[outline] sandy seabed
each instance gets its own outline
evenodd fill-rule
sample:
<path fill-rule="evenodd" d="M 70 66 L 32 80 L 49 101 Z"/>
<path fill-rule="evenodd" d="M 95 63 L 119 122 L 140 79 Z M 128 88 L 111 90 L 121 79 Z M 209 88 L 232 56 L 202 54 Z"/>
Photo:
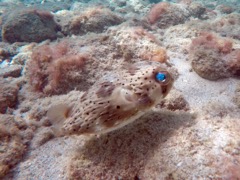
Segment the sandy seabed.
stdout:
<path fill-rule="evenodd" d="M 69 10 L 56 9 L 52 15 L 54 19 L 61 27 L 61 31 L 56 40 L 31 43 L 10 43 L 6 41 L 6 34 L 2 33 L 2 37 L 5 42 L 1 42 L 0 97 L 0 141 L 0 177 L 4 179 L 14 179 L 18 180 L 29 179 L 124 179 L 217 179 L 235 180 L 240 179 L 240 84 L 239 77 L 240 61 L 237 56 L 231 59 L 233 53 L 240 51 L 240 39 L 239 35 L 240 25 L 239 4 L 225 4 L 219 1 L 206 4 L 200 2 L 182 1 L 159 8 L 162 14 L 149 19 L 153 4 L 140 1 L 114 1 L 110 8 L 106 1 L 99 6 L 98 2 L 74 2 Z M 105 72 L 118 71 L 125 66 L 140 61 L 148 61 L 169 62 L 176 77 L 173 88 L 163 102 L 134 122 L 120 129 L 97 137 L 81 135 L 57 137 L 54 133 L 46 114 L 51 105 L 61 102 L 68 102 L 88 90 Z M 218 62 L 217 66 L 206 63 L 202 65 L 200 70 L 192 66 L 192 62 L 205 56 L 195 55 L 204 51 L 206 47 L 211 50 L 208 61 L 218 57 L 227 57 L 221 59 L 229 63 Z M 205 40 L 195 44 L 201 51 L 195 51 L 191 49 L 193 39 L 201 36 L 203 31 L 214 34 L 205 36 L 212 39 L 219 38 L 220 45 L 216 47 L 210 43 L 205 46 Z M 215 79 L 207 79 L 202 73 L 218 73 Z M 5 15 L 9 8 L 3 10 L 2 32 L 7 22 Z M 231 45 L 224 44 L 226 38 L 231 41 Z M 227 23 L 228 27 L 223 24 L 220 29 L 218 22 Z M 51 19 L 48 14 L 36 13 Z M 176 22 L 176 13 L 180 13 Z M 234 23 L 228 21 L 234 17 Z M 2 7 L 10 7 L 11 3 Z M 222 50 L 227 45 L 227 50 Z M 217 50 L 221 49 L 220 54 Z M 67 73 L 58 73 L 63 71 Z M 220 73 L 217 68 L 221 69 Z"/>

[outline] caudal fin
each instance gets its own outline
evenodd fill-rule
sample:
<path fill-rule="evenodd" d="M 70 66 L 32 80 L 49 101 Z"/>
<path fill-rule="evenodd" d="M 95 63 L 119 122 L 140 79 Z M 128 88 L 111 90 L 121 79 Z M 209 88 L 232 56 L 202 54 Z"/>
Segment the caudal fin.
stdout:
<path fill-rule="evenodd" d="M 65 121 L 68 118 L 71 107 L 70 107 L 66 104 L 62 103 L 62 104 L 55 105 L 51 107 L 50 108 L 47 113 L 47 117 L 48 117 L 52 125 L 53 130 L 55 135 L 57 136 L 61 136 L 65 134 L 63 134 L 63 130 L 62 128 Z"/>

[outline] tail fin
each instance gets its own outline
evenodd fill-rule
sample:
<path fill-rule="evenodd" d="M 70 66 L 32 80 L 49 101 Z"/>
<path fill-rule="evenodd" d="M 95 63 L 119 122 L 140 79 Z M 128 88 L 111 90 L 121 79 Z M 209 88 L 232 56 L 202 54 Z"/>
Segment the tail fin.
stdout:
<path fill-rule="evenodd" d="M 66 104 L 62 104 L 55 105 L 51 107 L 50 108 L 47 113 L 47 117 L 48 117 L 52 125 L 53 130 L 55 135 L 58 136 L 63 136 L 63 130 L 62 128 L 66 119 L 68 118 L 71 107 L 70 107 Z"/>

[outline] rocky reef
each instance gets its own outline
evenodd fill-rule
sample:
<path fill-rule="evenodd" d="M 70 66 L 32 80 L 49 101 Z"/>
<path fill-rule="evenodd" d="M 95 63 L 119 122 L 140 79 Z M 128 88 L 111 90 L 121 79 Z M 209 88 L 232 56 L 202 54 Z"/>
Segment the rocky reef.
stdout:
<path fill-rule="evenodd" d="M 0 45 L 0 179 L 202 179 L 239 179 L 240 159 L 240 81 L 240 38 L 239 34 L 240 6 L 237 0 L 226 1 L 178 0 L 161 2 L 157 0 L 113 0 L 109 1 L 95 0 L 70 1 L 44 0 L 31 1 L 11 0 L 0 2 L 0 30 L 1 34 Z M 138 116 L 134 116 L 135 121 L 104 134 L 83 135 L 75 131 L 85 123 L 94 128 L 94 132 L 103 132 L 96 119 L 103 116 L 112 121 L 126 117 L 131 122 L 134 112 L 141 111 Z M 151 72 L 155 75 L 155 67 L 149 71 L 147 63 L 165 67 L 158 76 L 147 76 Z M 71 133 L 64 132 L 60 134 L 55 129 L 61 129 L 64 123 L 71 127 Z M 155 91 L 154 81 L 161 83 L 161 93 Z M 170 72 L 173 86 L 165 79 Z M 111 114 L 104 108 L 103 103 L 109 104 Z M 141 71 L 136 64 L 146 64 Z M 90 115 L 95 118 L 85 122 Z M 71 116 L 72 120 L 61 121 Z M 57 113 L 51 111 L 55 105 Z M 70 114 L 80 114 L 77 118 Z M 118 116 L 120 111 L 127 112 Z M 171 85 L 170 92 L 166 85 Z M 129 106 L 132 111 L 125 111 Z"/>

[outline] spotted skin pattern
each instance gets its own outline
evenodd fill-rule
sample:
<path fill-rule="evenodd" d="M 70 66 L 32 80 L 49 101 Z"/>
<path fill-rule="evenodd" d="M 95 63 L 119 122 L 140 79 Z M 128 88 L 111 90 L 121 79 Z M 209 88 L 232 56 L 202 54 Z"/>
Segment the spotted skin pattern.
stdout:
<path fill-rule="evenodd" d="M 122 127 L 130 123 L 138 118 L 148 111 L 162 100 L 167 95 L 171 88 L 173 83 L 173 77 L 169 74 L 165 65 L 153 62 L 144 62 L 135 64 L 123 71 L 109 74 L 99 80 L 86 92 L 74 104 L 65 114 L 66 118 L 63 124 L 62 130 L 67 134 L 100 134 L 109 132 Z"/>

